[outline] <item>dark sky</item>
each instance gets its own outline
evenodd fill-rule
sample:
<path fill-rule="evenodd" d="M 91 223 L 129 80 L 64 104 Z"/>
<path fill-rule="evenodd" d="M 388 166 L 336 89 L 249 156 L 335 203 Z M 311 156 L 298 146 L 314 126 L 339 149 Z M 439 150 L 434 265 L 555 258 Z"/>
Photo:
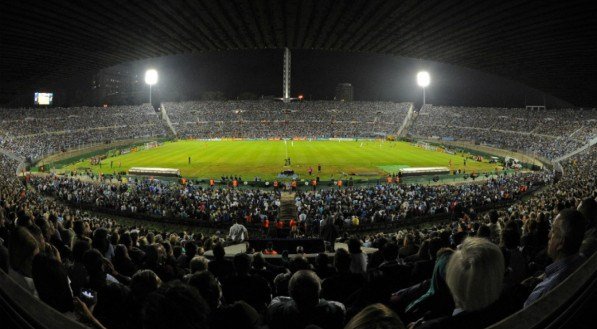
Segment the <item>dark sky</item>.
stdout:
<path fill-rule="evenodd" d="M 333 99 L 335 84 L 343 82 L 353 83 L 355 100 L 381 100 L 421 102 L 422 93 L 415 80 L 417 71 L 426 70 L 431 74 L 431 84 L 427 89 L 427 103 L 442 105 L 520 107 L 526 105 L 541 105 L 544 101 L 544 93 L 516 82 L 474 70 L 435 62 L 384 55 L 358 53 L 294 50 L 292 54 L 292 83 L 291 92 L 294 97 L 302 93 L 307 99 Z M 244 50 L 170 56 L 140 61 L 132 63 L 133 70 L 142 73 L 149 67 L 155 67 L 160 73 L 159 87 L 164 100 L 179 93 L 187 97 L 196 98 L 206 91 L 222 91 L 229 98 L 234 98 L 244 91 L 260 95 L 270 95 L 281 96 L 283 50 Z M 561 107 L 570 105 L 558 99 L 545 94 L 545 99 L 547 107 Z"/>

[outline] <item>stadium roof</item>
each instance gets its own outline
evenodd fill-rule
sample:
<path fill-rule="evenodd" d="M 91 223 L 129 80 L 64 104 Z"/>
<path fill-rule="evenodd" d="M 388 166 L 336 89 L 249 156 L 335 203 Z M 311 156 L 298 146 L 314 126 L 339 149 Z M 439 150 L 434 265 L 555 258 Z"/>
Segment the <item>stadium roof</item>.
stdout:
<path fill-rule="evenodd" d="M 432 60 L 482 70 L 522 82 L 578 105 L 597 105 L 597 12 L 588 1 L 513 1 L 501 0 L 479 1 L 443 0 L 434 1 L 406 0 L 314 0 L 292 1 L 264 0 L 168 0 L 94 1 L 24 0 L 20 1 L 3 1 L 0 22 L 0 87 L 3 92 L 18 91 L 36 87 L 40 81 L 62 78 L 87 70 L 98 69 L 129 61 L 173 54 L 239 49 L 269 48 L 320 49 L 390 54 Z"/>

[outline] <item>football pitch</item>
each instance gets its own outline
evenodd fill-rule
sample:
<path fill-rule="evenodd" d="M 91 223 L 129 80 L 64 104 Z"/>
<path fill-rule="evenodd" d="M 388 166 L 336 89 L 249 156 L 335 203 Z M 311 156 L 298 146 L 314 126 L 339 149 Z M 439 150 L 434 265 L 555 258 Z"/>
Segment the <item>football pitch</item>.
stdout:
<path fill-rule="evenodd" d="M 351 175 L 361 178 L 370 178 L 384 176 L 390 173 L 396 173 L 399 169 L 409 167 L 449 167 L 452 159 L 452 169 L 464 169 L 468 172 L 474 171 L 478 173 L 493 171 L 496 166 L 486 161 L 480 162 L 469 159 L 464 168 L 464 157 L 460 154 L 450 154 L 438 151 L 426 150 L 406 142 L 396 142 L 365 140 L 361 141 L 204 141 L 185 141 L 167 142 L 158 147 L 107 158 L 102 161 L 102 166 L 91 164 L 89 159 L 65 166 L 61 171 L 68 171 L 89 168 L 95 172 L 109 173 L 126 171 L 132 167 L 158 167 L 179 169 L 183 177 L 194 178 L 211 178 L 218 179 L 222 176 L 239 175 L 246 180 L 251 180 L 256 176 L 266 179 L 272 179 L 285 170 L 292 170 L 302 178 L 307 178 L 309 166 L 313 169 L 313 177 L 319 175 L 321 179 L 338 178 L 345 175 Z M 286 165 L 286 158 L 290 158 L 290 166 Z M 321 165 L 321 174 L 316 170 Z"/>

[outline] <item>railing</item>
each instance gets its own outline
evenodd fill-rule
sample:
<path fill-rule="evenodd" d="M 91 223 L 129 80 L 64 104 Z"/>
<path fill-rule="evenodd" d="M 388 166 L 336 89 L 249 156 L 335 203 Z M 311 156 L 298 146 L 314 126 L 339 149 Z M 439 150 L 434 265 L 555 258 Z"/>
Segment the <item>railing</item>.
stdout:
<path fill-rule="evenodd" d="M 40 301 L 25 290 L 13 280 L 2 270 L 0 270 L 0 327 L 5 328 L 38 329 L 63 329 L 67 328 L 80 329 L 86 329 L 87 327 L 66 317 L 66 316 Z"/>
<path fill-rule="evenodd" d="M 551 329 L 566 328 L 580 328 L 573 323 L 580 321 L 582 322 L 587 320 L 588 313 L 595 310 L 594 306 L 595 297 L 597 293 L 597 252 L 565 280 L 555 288 L 534 303 L 520 311 L 501 321 L 487 328 L 488 329 L 532 329 L 547 328 Z"/>

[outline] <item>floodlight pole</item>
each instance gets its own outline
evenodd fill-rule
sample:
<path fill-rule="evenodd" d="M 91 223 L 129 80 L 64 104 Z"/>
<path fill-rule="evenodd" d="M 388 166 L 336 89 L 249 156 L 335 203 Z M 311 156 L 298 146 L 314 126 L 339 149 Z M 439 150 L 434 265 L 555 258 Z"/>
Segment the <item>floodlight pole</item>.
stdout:
<path fill-rule="evenodd" d="M 152 84 L 149 84 L 149 103 L 151 107 L 152 101 Z"/>
<path fill-rule="evenodd" d="M 422 86 L 423 92 L 423 105 L 427 104 L 426 103 L 426 99 L 425 90 L 427 88 L 423 87 Z"/>

